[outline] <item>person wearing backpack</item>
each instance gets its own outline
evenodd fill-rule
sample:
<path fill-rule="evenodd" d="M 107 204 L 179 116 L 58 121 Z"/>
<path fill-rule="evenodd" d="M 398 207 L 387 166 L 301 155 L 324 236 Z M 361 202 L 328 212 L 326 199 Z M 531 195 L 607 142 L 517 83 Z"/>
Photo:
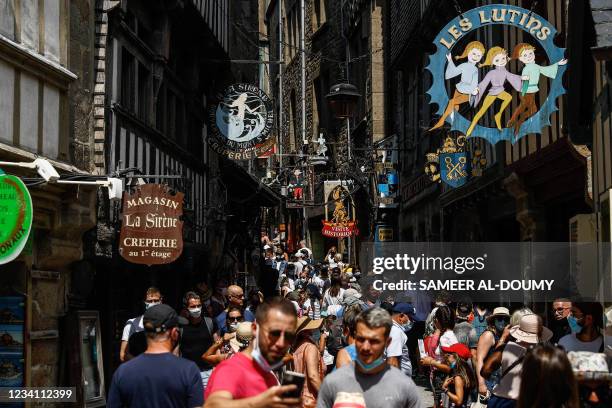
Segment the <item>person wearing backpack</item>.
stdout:
<path fill-rule="evenodd" d="M 120 360 L 122 363 L 131 359 L 142 353 L 146 350 L 147 346 L 146 338 L 144 333 L 143 318 L 143 314 L 127 321 L 123 330 L 120 349 Z M 145 310 L 147 310 L 154 305 L 161 304 L 163 299 L 160 290 L 155 287 L 149 287 L 146 292 L 144 302 Z"/>
<path fill-rule="evenodd" d="M 210 317 L 202 315 L 202 305 L 200 297 L 197 293 L 191 291 L 186 293 L 183 300 L 185 308 L 181 313 L 190 323 L 182 328 L 182 333 L 179 345 L 179 350 L 182 357 L 195 363 L 200 371 L 203 387 L 205 389 L 212 371 L 212 366 L 202 358 L 205 353 L 218 339 L 218 329 L 215 322 Z"/>
<path fill-rule="evenodd" d="M 498 384 L 493 390 L 487 405 L 488 408 L 516 408 L 521 386 L 521 371 L 524 358 L 528 349 L 538 344 L 547 342 L 552 338 L 553 332 L 542 325 L 542 321 L 540 317 L 534 314 L 527 314 L 522 317 L 519 324 L 506 331 L 496 346 L 494 352 L 485 359 L 480 375 L 486 378 L 501 367 L 501 376 Z M 504 341 L 511 336 L 514 340 L 507 343 Z"/>

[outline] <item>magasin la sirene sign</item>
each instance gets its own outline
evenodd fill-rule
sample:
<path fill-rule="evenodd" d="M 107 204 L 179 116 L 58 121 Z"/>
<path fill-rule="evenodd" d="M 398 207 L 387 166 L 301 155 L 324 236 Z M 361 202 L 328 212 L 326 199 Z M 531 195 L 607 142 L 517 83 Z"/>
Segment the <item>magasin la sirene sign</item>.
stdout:
<path fill-rule="evenodd" d="M 557 31 L 552 24 L 532 11 L 510 5 L 494 4 L 476 8 L 465 12 L 448 23 L 433 41 L 438 50 L 431 55 L 429 64 L 426 68 L 432 73 L 433 84 L 427 93 L 431 98 L 430 103 L 437 105 L 437 113 L 440 117 L 431 130 L 441 128 L 447 121 L 451 126 L 450 131 L 456 131 L 468 137 L 480 137 L 492 144 L 502 141 L 516 142 L 526 135 L 532 133 L 541 133 L 543 128 L 551 125 L 550 116 L 557 110 L 556 99 L 566 92 L 561 81 L 568 61 L 564 59 L 564 49 L 557 47 L 554 42 Z M 507 50 L 497 44 L 482 43 L 474 34 L 477 29 L 497 25 L 510 26 L 523 31 L 523 39 Z M 494 116 L 494 128 L 482 125 L 484 115 L 490 111 Z M 542 83 L 546 77 L 551 80 L 546 97 L 540 97 Z M 511 59 L 518 61 L 515 73 L 507 66 Z M 471 112 L 467 117 L 458 110 L 468 108 Z M 447 90 L 446 80 L 452 80 L 449 94 Z M 511 103 L 515 98 L 517 107 L 513 110 Z M 489 34 L 481 38 L 493 38 Z"/>
<path fill-rule="evenodd" d="M 18 257 L 26 245 L 31 229 L 33 217 L 33 210 L 31 197 L 27 188 L 19 178 L 12 175 L 7 175 L 0 169 L 0 264 L 5 264 L 13 260 Z"/>
<path fill-rule="evenodd" d="M 119 252 L 123 258 L 133 263 L 149 265 L 165 264 L 173 262 L 181 255 L 183 248 L 183 222 L 180 218 L 183 213 L 183 193 L 172 194 L 167 186 L 159 184 L 146 184 L 136 187 L 133 193 L 124 192 L 123 201 L 122 225 L 120 235 Z"/>

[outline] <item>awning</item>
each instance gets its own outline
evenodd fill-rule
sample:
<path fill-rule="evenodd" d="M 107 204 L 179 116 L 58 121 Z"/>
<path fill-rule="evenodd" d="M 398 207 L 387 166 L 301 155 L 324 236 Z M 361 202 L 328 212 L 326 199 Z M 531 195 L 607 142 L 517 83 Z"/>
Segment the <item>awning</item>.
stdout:
<path fill-rule="evenodd" d="M 226 186 L 228 191 L 228 201 L 242 205 L 265 207 L 273 207 L 279 205 L 281 197 L 255 177 L 247 172 L 243 167 L 227 159 L 220 160 L 221 176 L 223 182 Z"/>

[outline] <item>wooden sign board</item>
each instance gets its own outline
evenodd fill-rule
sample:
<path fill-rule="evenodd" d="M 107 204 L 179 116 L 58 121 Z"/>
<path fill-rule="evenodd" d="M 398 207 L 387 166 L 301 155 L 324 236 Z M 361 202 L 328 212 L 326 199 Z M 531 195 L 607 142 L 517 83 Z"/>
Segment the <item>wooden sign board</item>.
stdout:
<path fill-rule="evenodd" d="M 183 214 L 183 193 L 170 194 L 167 186 L 158 184 L 146 184 L 138 187 L 132 195 L 124 191 L 123 203 L 122 226 L 120 234 L 119 252 L 123 258 L 133 263 L 150 265 L 165 264 L 173 262 L 181 255 L 183 248 L 183 222 L 180 218 Z"/>

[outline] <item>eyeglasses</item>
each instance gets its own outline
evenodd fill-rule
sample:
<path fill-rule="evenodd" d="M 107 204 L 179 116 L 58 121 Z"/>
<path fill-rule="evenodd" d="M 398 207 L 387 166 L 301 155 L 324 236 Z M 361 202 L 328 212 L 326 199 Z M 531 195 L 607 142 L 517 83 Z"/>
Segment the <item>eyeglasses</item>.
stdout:
<path fill-rule="evenodd" d="M 232 317 L 228 316 L 227 320 L 231 322 L 242 322 L 243 320 L 243 316 Z"/>
<path fill-rule="evenodd" d="M 281 330 L 271 330 L 267 331 L 267 332 L 269 340 L 275 344 L 284 332 L 284 337 L 285 341 L 289 343 L 293 343 L 295 341 L 296 337 L 296 333 L 292 332 L 289 332 Z"/>

